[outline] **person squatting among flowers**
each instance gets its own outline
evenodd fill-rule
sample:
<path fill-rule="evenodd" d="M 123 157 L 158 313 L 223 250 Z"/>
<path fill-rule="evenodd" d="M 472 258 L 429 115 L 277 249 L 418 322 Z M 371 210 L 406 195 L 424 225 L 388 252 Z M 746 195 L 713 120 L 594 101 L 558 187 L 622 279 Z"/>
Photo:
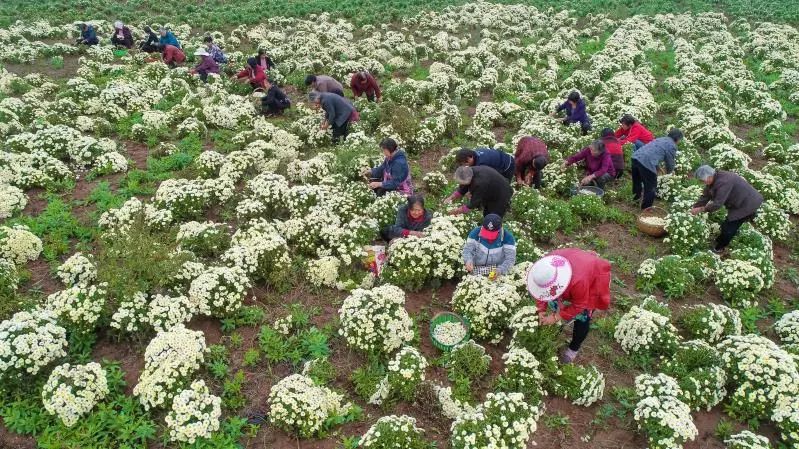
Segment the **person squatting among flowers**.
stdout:
<path fill-rule="evenodd" d="M 572 340 L 562 353 L 560 359 L 562 363 L 572 363 L 577 356 L 581 346 L 589 333 L 591 316 L 595 310 L 608 310 L 610 303 L 611 262 L 599 257 L 596 253 L 575 248 L 563 248 L 551 252 L 538 261 L 527 271 L 527 290 L 536 301 L 540 322 L 545 325 L 557 324 L 562 321 L 574 323 Z"/>
<path fill-rule="evenodd" d="M 483 219 L 482 226 L 475 227 L 469 234 L 463 249 L 463 260 L 466 272 L 470 274 L 488 276 L 492 279 L 509 273 L 516 263 L 516 242 L 512 233 L 502 225 L 502 218 L 495 214 L 488 214 Z"/>
<path fill-rule="evenodd" d="M 395 191 L 405 196 L 413 195 L 413 189 L 410 169 L 405 151 L 399 148 L 395 140 L 390 138 L 385 138 L 380 143 L 380 147 L 384 156 L 384 160 L 380 165 L 369 170 L 364 171 L 364 175 L 368 175 L 370 178 L 369 187 L 374 191 L 377 196 L 382 196 L 389 192 Z"/>
<path fill-rule="evenodd" d="M 407 203 L 398 208 L 396 217 L 395 224 L 381 230 L 382 239 L 388 242 L 397 238 L 403 238 L 412 236 L 417 237 L 425 237 L 424 231 L 431 223 L 433 212 L 425 208 L 425 202 L 423 197 L 419 195 L 412 195 L 407 198 Z"/>
<path fill-rule="evenodd" d="M 606 150 L 602 140 L 595 140 L 587 147 L 566 159 L 563 163 L 564 168 L 582 161 L 584 162 L 584 169 L 585 175 L 580 181 L 580 185 L 594 185 L 604 190 L 606 183 L 615 178 L 616 174 L 610 155 Z"/>

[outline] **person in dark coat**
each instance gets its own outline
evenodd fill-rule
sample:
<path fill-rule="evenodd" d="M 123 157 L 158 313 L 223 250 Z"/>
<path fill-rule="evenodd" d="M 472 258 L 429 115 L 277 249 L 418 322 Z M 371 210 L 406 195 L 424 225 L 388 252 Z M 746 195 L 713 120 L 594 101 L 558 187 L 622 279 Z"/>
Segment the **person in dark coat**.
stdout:
<path fill-rule="evenodd" d="M 641 209 L 647 209 L 653 205 L 656 193 L 658 168 L 661 163 L 665 163 L 666 173 L 672 173 L 676 167 L 677 146 L 684 136 L 680 129 L 671 129 L 666 137 L 661 137 L 654 140 L 635 151 L 632 156 L 632 167 L 631 171 L 633 184 L 632 188 L 635 201 L 641 199 Z"/>
<path fill-rule="evenodd" d="M 194 55 L 200 57 L 200 61 L 196 67 L 189 72 L 193 74 L 199 74 L 201 80 L 206 83 L 209 74 L 213 73 L 218 74 L 220 70 L 219 66 L 210 54 L 206 50 L 201 48 L 196 51 Z"/>
<path fill-rule="evenodd" d="M 163 46 L 170 45 L 179 48 L 177 49 L 182 49 L 181 44 L 173 33 L 166 28 L 162 27 L 160 31 L 159 43 Z"/>
<path fill-rule="evenodd" d="M 283 90 L 266 79 L 265 81 L 266 93 L 262 98 L 262 113 L 268 116 L 281 115 L 283 114 L 284 110 L 289 108 L 291 104 L 290 100 Z"/>
<path fill-rule="evenodd" d="M 273 69 L 276 65 L 271 58 L 264 49 L 259 49 L 255 58 L 258 65 L 262 67 L 264 71 L 268 71 Z"/>
<path fill-rule="evenodd" d="M 494 169 L 510 181 L 512 181 L 515 171 L 515 165 L 514 156 L 499 150 L 488 148 L 479 148 L 474 150 L 463 148 L 456 153 L 455 160 L 457 165 L 480 166 L 487 166 Z"/>
<path fill-rule="evenodd" d="M 519 140 L 514 156 L 515 162 L 515 173 L 516 181 L 520 184 L 529 186 L 533 186 L 537 189 L 541 188 L 542 171 L 549 162 L 549 154 L 547 146 L 542 140 L 531 136 L 526 136 Z"/>
<path fill-rule="evenodd" d="M 709 166 L 703 165 L 696 170 L 695 177 L 704 183 L 705 187 L 701 196 L 691 209 L 691 213 L 695 215 L 704 212 L 711 213 L 723 207 L 727 208 L 727 216 L 721 227 L 721 234 L 717 237 L 713 252 L 720 253 L 725 249 L 738 232 L 742 224 L 755 218 L 757 211 L 764 201 L 763 196 L 741 176 L 732 172 L 716 170 Z"/>
<path fill-rule="evenodd" d="M 110 39 L 112 45 L 123 47 L 128 49 L 132 48 L 133 44 L 133 39 L 132 34 L 130 28 L 126 26 L 120 21 L 116 21 L 114 24 L 114 32 Z"/>
<path fill-rule="evenodd" d="M 321 129 L 325 130 L 332 126 L 332 140 L 333 144 L 337 144 L 341 140 L 346 140 L 349 124 L 352 119 L 357 113 L 355 108 L 349 100 L 337 94 L 312 91 L 309 95 L 309 100 L 312 105 L 317 108 L 321 107 L 326 115 L 321 125 Z"/>
<path fill-rule="evenodd" d="M 579 162 L 584 162 L 584 172 L 585 176 L 580 180 L 580 185 L 589 185 L 594 184 L 601 189 L 604 189 L 607 182 L 615 178 L 615 172 L 611 158 L 607 152 L 601 140 L 596 140 L 579 152 L 567 158 L 563 163 L 564 168 Z"/>
<path fill-rule="evenodd" d="M 586 106 L 584 100 L 577 91 L 573 91 L 567 96 L 567 101 L 561 104 L 551 116 L 556 116 L 561 111 L 565 111 L 566 115 L 563 121 L 563 125 L 570 125 L 576 123 L 580 124 L 583 135 L 586 135 L 591 128 L 591 120 L 586 111 Z"/>
<path fill-rule="evenodd" d="M 79 26 L 81 32 L 81 36 L 77 40 L 76 44 L 91 46 L 99 44 L 99 40 L 96 34 L 95 28 L 91 25 L 82 22 Z"/>
<path fill-rule="evenodd" d="M 607 152 L 609 154 L 616 174 L 615 179 L 621 178 L 623 174 L 625 165 L 623 149 L 621 144 L 614 134 L 614 131 L 610 128 L 603 128 L 601 140 L 604 145 Z"/>
<path fill-rule="evenodd" d="M 365 70 L 352 74 L 350 84 L 353 94 L 356 98 L 365 95 L 370 102 L 380 102 L 382 94 L 378 83 L 372 74 Z"/>
<path fill-rule="evenodd" d="M 395 223 L 381 231 L 382 238 L 386 241 L 390 241 L 397 238 L 416 237 L 424 237 L 424 229 L 430 225 L 432 218 L 432 211 L 425 209 L 424 197 L 417 195 L 412 195 L 407 198 L 407 203 L 398 208 Z"/>
<path fill-rule="evenodd" d="M 158 35 L 148 26 L 144 26 L 143 29 L 146 35 L 146 39 L 139 43 L 139 49 L 144 52 L 151 53 L 160 52 L 159 41 Z"/>
<path fill-rule="evenodd" d="M 369 172 L 370 180 L 369 187 L 374 190 L 378 196 L 383 196 L 387 192 L 395 191 L 404 195 L 409 196 L 413 194 L 413 190 L 410 169 L 405 152 L 398 148 L 396 141 L 390 138 L 385 138 L 380 142 L 380 147 L 384 156 L 384 160 L 379 166 L 372 168 Z"/>
<path fill-rule="evenodd" d="M 509 206 L 512 193 L 512 189 L 506 178 L 490 167 L 478 166 L 473 167 L 461 166 L 455 171 L 455 179 L 460 186 L 453 196 L 459 198 L 467 193 L 471 194 L 469 201 L 462 206 L 449 211 L 451 215 L 465 213 L 473 209 L 481 208 L 484 216 L 493 213 L 503 218 Z M 451 201 L 448 197 L 447 202 Z"/>

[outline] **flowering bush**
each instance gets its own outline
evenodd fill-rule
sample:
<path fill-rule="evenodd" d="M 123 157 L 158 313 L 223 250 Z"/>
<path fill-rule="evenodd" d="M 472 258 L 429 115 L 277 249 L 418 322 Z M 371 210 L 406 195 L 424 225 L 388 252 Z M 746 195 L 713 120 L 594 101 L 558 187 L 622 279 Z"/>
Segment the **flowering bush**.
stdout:
<path fill-rule="evenodd" d="M 288 246 L 285 240 L 266 223 L 260 223 L 245 230 L 240 229 L 233 235 L 231 247 L 221 256 L 221 260 L 233 268 L 241 269 L 254 280 L 263 280 L 274 286 L 282 284 L 288 275 L 291 262 Z"/>
<path fill-rule="evenodd" d="M 757 418 L 768 418 L 773 410 L 780 396 L 793 390 L 799 380 L 799 373 L 790 355 L 765 337 L 750 334 L 739 336 L 728 336 L 718 346 L 723 367 L 734 390 L 731 392 L 728 410 L 731 416 L 742 419 Z"/>
<path fill-rule="evenodd" d="M 341 265 L 341 260 L 333 256 L 322 256 L 317 259 L 309 260 L 306 266 L 306 279 L 315 287 L 336 287 L 339 275 L 339 269 Z"/>
<path fill-rule="evenodd" d="M 426 228 L 424 237 L 411 237 L 400 239 L 395 239 L 389 247 L 390 257 L 380 277 L 387 282 L 392 283 L 413 291 L 419 289 L 427 283 L 431 281 L 452 279 L 461 271 L 461 253 L 464 242 L 463 234 L 457 229 L 450 217 L 437 217 L 432 220 L 430 227 Z"/>
<path fill-rule="evenodd" d="M 0 298 L 10 299 L 14 296 L 20 281 L 16 267 L 14 263 L 6 259 L 0 258 Z"/>
<path fill-rule="evenodd" d="M 94 263 L 86 256 L 79 252 L 77 252 L 60 265 L 56 272 L 57 277 L 68 287 L 79 286 L 85 286 L 94 281 L 97 275 L 97 269 Z"/>
<path fill-rule="evenodd" d="M 799 311 L 792 311 L 785 314 L 774 324 L 774 328 L 783 343 L 792 344 L 799 343 Z"/>
<path fill-rule="evenodd" d="M 188 295 L 191 302 L 199 313 L 219 317 L 226 317 L 232 315 L 241 308 L 244 297 L 251 284 L 243 269 L 236 267 L 231 268 L 225 267 L 208 267 L 205 272 L 201 274 L 191 282 Z"/>
<path fill-rule="evenodd" d="M 11 185 L 0 183 L 0 219 L 4 219 L 12 216 L 16 213 L 24 209 L 27 204 L 27 198 L 21 189 Z"/>
<path fill-rule="evenodd" d="M 668 255 L 656 260 L 650 259 L 644 260 L 637 271 L 636 287 L 646 293 L 652 293 L 656 287 L 663 289 L 667 297 L 672 298 L 676 298 L 684 296 L 688 290 L 694 286 L 696 280 L 691 273 L 688 265 L 690 259 L 684 259 L 678 255 Z"/>
<path fill-rule="evenodd" d="M 117 308 L 112 316 L 110 326 L 113 328 L 123 332 L 134 333 L 144 330 L 146 324 L 151 322 L 148 316 L 148 302 L 147 295 L 142 292 L 133 292 L 120 300 Z"/>
<path fill-rule="evenodd" d="M 147 311 L 146 322 L 158 332 L 165 331 L 170 329 L 177 324 L 188 323 L 199 311 L 196 302 L 185 296 L 178 296 L 174 297 L 157 294 L 152 296 Z M 131 319 L 127 321 L 128 326 L 136 322 L 131 315 Z"/>
<path fill-rule="evenodd" d="M 727 378 L 726 373 L 721 366 L 717 352 L 710 344 L 701 340 L 692 340 L 682 344 L 674 355 L 660 366 L 666 374 L 678 380 L 680 392 L 677 396 L 691 408 L 698 411 L 703 409 L 708 410 L 720 403 L 725 397 L 727 393 L 726 388 Z"/>
<path fill-rule="evenodd" d="M 742 328 L 740 313 L 736 310 L 720 304 L 709 303 L 705 304 L 694 305 L 686 308 L 685 312 L 679 317 L 679 323 L 682 330 L 688 334 L 689 338 L 694 339 L 701 339 L 712 344 L 716 343 L 726 336 L 733 335 L 740 335 Z"/>
<path fill-rule="evenodd" d="M 268 399 L 270 408 L 269 415 L 271 422 L 276 426 L 288 432 L 296 433 L 305 438 L 313 436 L 322 430 L 332 422 L 347 415 L 353 411 L 353 406 L 349 403 L 343 403 L 343 396 L 334 392 L 327 387 L 315 385 L 312 379 L 299 374 L 293 374 L 281 380 L 271 388 Z"/>
<path fill-rule="evenodd" d="M 369 402 L 373 404 L 380 404 L 389 397 L 395 396 L 408 401 L 412 400 L 417 389 L 420 384 L 425 378 L 425 370 L 427 366 L 427 362 L 423 355 L 415 348 L 409 346 L 405 346 L 400 350 L 388 364 L 386 377 L 381 382 L 377 390 L 370 399 Z"/>
<path fill-rule="evenodd" d="M 42 391 L 42 398 L 45 409 L 50 414 L 57 415 L 66 427 L 71 427 L 79 421 L 81 417 L 89 413 L 93 407 L 109 393 L 105 370 L 97 363 L 92 362 L 87 364 L 73 366 L 68 363 L 56 367 L 51 373 Z"/>
<path fill-rule="evenodd" d="M 558 395 L 570 400 L 576 405 L 589 406 L 603 398 L 605 386 L 605 380 L 604 376 L 595 366 L 591 365 L 585 366 L 573 364 L 568 364 L 560 366 L 560 372 L 554 380 L 554 386 L 551 393 Z"/>
<path fill-rule="evenodd" d="M 158 333 L 150 342 L 145 351 L 145 363 L 144 368 L 140 375 L 138 384 L 133 388 L 133 395 L 138 397 L 142 405 L 148 410 L 152 408 L 169 405 L 167 401 L 171 400 L 187 383 L 190 376 L 198 370 L 203 362 L 206 345 L 203 332 L 190 330 L 179 324 L 167 330 Z"/>
<path fill-rule="evenodd" d="M 0 322 L 0 375 L 5 378 L 20 378 L 38 374 L 45 366 L 66 355 L 67 342 L 65 329 L 59 326 L 56 321 L 56 316 L 50 312 L 39 310 L 31 312 L 19 312 L 13 315 L 10 319 Z"/>
<path fill-rule="evenodd" d="M 747 430 L 744 430 L 739 433 L 731 436 L 723 441 L 728 449 L 772 449 L 768 438 L 753 433 Z"/>
<path fill-rule="evenodd" d="M 672 253 L 683 256 L 689 256 L 706 244 L 709 237 L 709 228 L 704 218 L 693 215 L 687 212 L 670 212 L 666 218 L 666 223 L 665 228 L 669 235 L 663 241 L 668 244 Z"/>
<path fill-rule="evenodd" d="M 413 338 L 412 322 L 404 307 L 405 295 L 403 291 L 397 287 L 390 285 L 384 285 L 370 290 L 356 289 L 344 301 L 339 312 L 339 316 L 341 323 L 339 334 L 344 337 L 348 344 L 360 350 L 381 355 L 387 355 L 402 346 Z"/>
<path fill-rule="evenodd" d="M 690 408 L 675 396 L 670 394 L 656 395 L 643 395 L 639 393 L 640 399 L 636 406 L 634 413 L 634 418 L 638 423 L 639 429 L 645 432 L 648 438 L 650 449 L 678 449 L 687 441 L 695 439 L 698 433 L 690 413 Z"/>
<path fill-rule="evenodd" d="M 503 447 L 511 449 L 522 449 L 526 447 L 532 434 L 537 428 L 536 421 L 544 410 L 540 404 L 533 404 L 525 400 L 524 394 L 518 393 L 488 393 L 485 401 L 476 407 L 473 412 L 467 412 L 459 415 L 453 423 L 451 428 L 450 447 L 454 449 L 477 449 L 491 447 Z"/>
<path fill-rule="evenodd" d="M 679 338 L 676 330 L 667 317 L 638 306 L 634 306 L 622 316 L 615 330 L 614 337 L 625 352 L 636 354 L 671 354 L 675 350 Z"/>
<path fill-rule="evenodd" d="M 760 207 L 753 224 L 762 232 L 769 237 L 775 240 L 784 241 L 788 238 L 792 227 L 788 214 L 784 212 L 780 206 L 771 200 L 766 200 Z"/>
<path fill-rule="evenodd" d="M 52 294 L 47 297 L 44 307 L 55 314 L 61 320 L 78 330 L 85 331 L 91 330 L 100 317 L 107 295 L 106 284 L 98 285 L 77 285 Z"/>
<path fill-rule="evenodd" d="M 731 259 L 727 259 L 722 262 L 716 276 L 716 285 L 721 292 L 723 297 L 727 300 L 735 307 L 748 307 L 755 304 L 756 295 L 764 288 L 764 282 L 763 275 L 760 269 L 751 263 L 744 260 Z"/>
<path fill-rule="evenodd" d="M 468 318 L 472 326 L 472 331 L 475 336 L 495 342 L 501 340 L 504 329 L 508 326 L 510 319 L 522 302 L 522 298 L 513 286 L 502 282 L 494 282 L 483 276 L 466 276 L 458 285 L 452 297 L 452 303 L 454 310 Z"/>
<path fill-rule="evenodd" d="M 435 446 L 423 438 L 423 431 L 416 426 L 416 419 L 408 416 L 387 415 L 380 418 L 367 431 L 359 440 L 359 447 L 379 449 L 392 449 L 396 448 L 415 449 L 428 449 Z"/>
<path fill-rule="evenodd" d="M 211 394 L 203 380 L 197 380 L 192 383 L 189 388 L 181 391 L 173 398 L 171 411 L 167 415 L 165 419 L 171 441 L 180 441 L 194 443 L 197 438 L 209 438 L 220 428 L 221 404 L 221 399 Z"/>
<path fill-rule="evenodd" d="M 228 234 L 226 225 L 209 222 L 199 223 L 201 222 L 192 221 L 181 225 L 177 234 L 177 240 L 180 245 L 181 249 L 185 249 L 201 256 L 212 257 L 225 250 L 229 244 L 230 238 Z"/>
<path fill-rule="evenodd" d="M 170 210 L 174 217 L 184 219 L 189 219 L 199 216 L 205 209 L 208 205 L 211 197 L 211 192 L 207 189 L 203 183 L 191 180 L 170 178 L 162 182 L 159 186 L 153 198 L 155 203 L 158 207 Z"/>
<path fill-rule="evenodd" d="M 22 265 L 39 257 L 43 248 L 42 241 L 26 227 L 21 225 L 15 225 L 12 227 L 0 226 L 0 258 L 4 258 L 18 265 Z"/>
<path fill-rule="evenodd" d="M 505 364 L 505 370 L 501 376 L 497 379 L 497 388 L 501 391 L 516 392 L 524 394 L 525 399 L 531 403 L 535 404 L 540 403 L 545 393 L 542 387 L 543 381 L 543 375 L 540 370 L 540 363 L 533 354 L 523 348 L 517 347 L 511 347 L 502 357 Z"/>

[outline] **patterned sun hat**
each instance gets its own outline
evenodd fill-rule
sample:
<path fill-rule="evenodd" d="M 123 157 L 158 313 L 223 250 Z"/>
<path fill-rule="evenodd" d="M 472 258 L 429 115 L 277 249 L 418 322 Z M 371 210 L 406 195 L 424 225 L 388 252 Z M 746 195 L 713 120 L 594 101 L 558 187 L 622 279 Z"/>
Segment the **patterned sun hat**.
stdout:
<path fill-rule="evenodd" d="M 554 300 L 561 296 L 567 288 L 572 277 L 572 267 L 568 260 L 561 256 L 557 255 L 550 255 L 544 257 L 538 261 L 528 270 L 526 280 L 528 291 L 534 299 L 547 302 Z"/>

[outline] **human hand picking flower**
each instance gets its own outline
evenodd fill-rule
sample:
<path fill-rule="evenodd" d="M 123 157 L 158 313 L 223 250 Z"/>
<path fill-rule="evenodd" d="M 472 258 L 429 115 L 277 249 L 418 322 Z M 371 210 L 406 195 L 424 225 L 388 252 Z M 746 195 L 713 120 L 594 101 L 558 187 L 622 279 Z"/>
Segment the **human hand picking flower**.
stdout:
<path fill-rule="evenodd" d="M 409 231 L 409 235 L 412 236 L 419 237 L 423 237 L 426 235 L 422 232 L 418 231 Z"/>
<path fill-rule="evenodd" d="M 692 207 L 694 208 L 690 209 L 690 213 L 693 215 L 696 215 L 701 213 L 705 211 L 705 208 L 703 207 Z"/>
<path fill-rule="evenodd" d="M 374 189 L 382 187 L 382 182 L 379 181 L 369 182 L 369 187 L 372 189 Z"/>
<path fill-rule="evenodd" d="M 468 262 L 465 264 L 465 268 L 468 273 L 469 273 L 473 272 L 474 268 L 474 264 L 472 262 Z"/>
<path fill-rule="evenodd" d="M 594 176 L 592 175 L 588 175 L 581 179 L 580 184 L 582 185 L 586 185 L 590 183 L 594 180 Z"/>
<path fill-rule="evenodd" d="M 556 314 L 549 314 L 545 312 L 540 312 L 539 314 L 539 318 L 540 322 L 544 325 L 551 325 L 556 323 L 560 321 L 560 317 Z"/>

